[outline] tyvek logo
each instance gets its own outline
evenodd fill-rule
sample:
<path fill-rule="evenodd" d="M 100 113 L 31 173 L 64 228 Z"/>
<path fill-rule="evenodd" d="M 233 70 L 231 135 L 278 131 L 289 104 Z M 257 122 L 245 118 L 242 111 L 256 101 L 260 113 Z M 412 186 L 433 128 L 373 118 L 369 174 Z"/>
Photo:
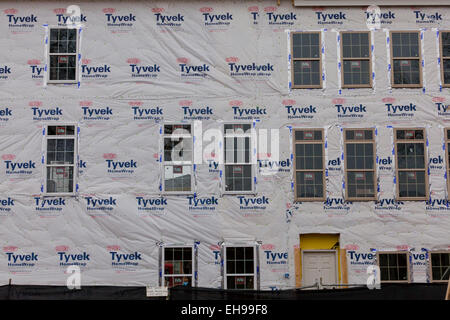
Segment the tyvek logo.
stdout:
<path fill-rule="evenodd" d="M 86 209 L 89 211 L 110 211 L 114 210 L 117 205 L 117 199 L 111 196 L 108 198 L 96 198 L 88 196 L 88 197 L 84 198 L 86 199 Z"/>
<path fill-rule="evenodd" d="M 218 200 L 217 198 L 213 196 L 208 198 L 200 198 L 192 196 L 188 196 L 187 198 L 188 200 L 189 210 L 193 211 L 200 210 L 206 210 L 211 211 L 215 210 L 218 205 Z"/>
<path fill-rule="evenodd" d="M 12 111 L 9 107 L 1 108 L 0 106 L 0 122 L 5 122 L 9 121 L 10 117 L 12 117 Z"/>
<path fill-rule="evenodd" d="M 349 259 L 351 265 L 373 265 L 375 262 L 375 254 L 372 253 L 360 252 L 355 251 L 351 250 L 353 251 L 348 251 Z"/>
<path fill-rule="evenodd" d="M 329 160 L 327 164 L 327 170 L 330 171 L 340 171 L 342 170 L 341 163 L 342 165 L 341 159 L 342 158 L 338 157 L 337 158 Z"/>
<path fill-rule="evenodd" d="M 247 8 L 250 13 L 251 18 L 254 25 L 256 25 L 258 24 L 259 12 L 259 7 L 257 6 L 252 6 Z"/>
<path fill-rule="evenodd" d="M 104 14 L 106 18 L 106 23 L 108 27 L 132 27 L 133 25 L 136 21 L 136 17 L 133 13 L 129 13 L 125 15 L 115 15 L 114 12 L 108 12 Z M 105 13 L 106 9 L 104 9 Z M 111 8 L 106 8 L 109 9 Z"/>
<path fill-rule="evenodd" d="M 395 13 L 389 10 L 390 11 L 381 13 L 371 12 L 365 12 L 366 16 L 366 19 L 370 21 L 374 21 L 379 19 L 380 23 L 383 24 L 392 24 L 393 20 L 395 20 Z"/>
<path fill-rule="evenodd" d="M 416 106 L 415 104 L 411 103 L 404 105 L 395 105 L 391 103 L 386 103 L 385 105 L 387 109 L 387 115 L 390 117 L 412 117 L 414 116 L 416 111 L 417 111 Z"/>
<path fill-rule="evenodd" d="M 357 105 L 345 106 L 342 104 L 335 104 L 336 109 L 338 118 L 363 118 L 367 111 L 365 105 L 361 104 Z"/>
<path fill-rule="evenodd" d="M 158 26 L 171 27 L 180 27 L 185 20 L 183 15 L 179 13 L 172 15 L 170 15 L 164 14 L 165 9 L 163 8 L 152 8 L 153 13 L 156 18 L 156 25 Z"/>
<path fill-rule="evenodd" d="M 207 159 L 208 165 L 208 169 L 210 173 L 216 173 L 220 171 L 219 166 L 219 162 L 214 161 L 210 159 L 208 161 Z"/>
<path fill-rule="evenodd" d="M 78 24 L 87 22 L 87 20 L 86 16 L 82 14 L 78 15 L 67 15 L 67 11 L 66 8 L 58 8 L 53 10 L 57 18 L 58 26 L 66 26 L 69 24 Z"/>
<path fill-rule="evenodd" d="M 141 196 L 137 197 L 136 197 L 138 209 L 140 211 L 164 211 L 168 204 L 167 203 L 167 198 L 162 197 L 158 198 L 145 198 Z"/>
<path fill-rule="evenodd" d="M 46 198 L 34 197 L 35 203 L 35 210 L 38 211 L 62 211 L 62 209 L 66 206 L 65 199 L 60 197 L 56 198 Z"/>
<path fill-rule="evenodd" d="M 34 79 L 43 79 L 44 77 L 44 67 L 39 59 L 31 59 L 27 61 L 28 66 L 29 65 L 31 72 L 31 78 Z"/>
<path fill-rule="evenodd" d="M 273 265 L 283 265 L 287 264 L 288 254 L 287 252 L 276 252 L 271 250 L 267 250 L 265 251 L 264 251 L 266 259 L 266 264 Z"/>
<path fill-rule="evenodd" d="M 78 163 L 78 171 L 80 175 L 83 174 L 85 168 L 86 169 L 87 169 L 87 165 L 86 162 L 81 159 L 80 159 Z"/>
<path fill-rule="evenodd" d="M 7 65 L 2 65 L 4 66 L 0 66 L 0 80 L 7 80 L 12 73 L 11 71 L 11 67 Z"/>
<path fill-rule="evenodd" d="M 252 62 L 248 64 L 238 64 L 239 59 L 235 59 L 238 61 L 228 61 L 227 60 L 230 72 L 230 76 L 235 77 L 243 77 L 253 76 L 251 77 L 257 76 L 261 77 L 262 76 L 271 76 L 274 71 L 274 65 L 269 62 L 262 64 L 257 64 L 256 62 Z M 231 59 L 226 59 L 229 60 Z"/>
<path fill-rule="evenodd" d="M 82 78 L 85 79 L 99 79 L 103 80 L 107 78 L 111 75 L 111 66 L 107 65 L 107 64 L 92 66 L 91 63 L 91 59 L 83 59 L 82 62 L 81 66 L 82 70 Z"/>
<path fill-rule="evenodd" d="M 136 161 L 132 159 L 128 161 L 117 161 L 113 160 L 116 159 L 117 155 L 113 153 L 106 153 L 108 154 L 103 154 L 103 157 L 107 166 L 107 172 L 110 173 L 118 173 L 133 174 L 135 169 L 137 168 L 137 163 Z"/>
<path fill-rule="evenodd" d="M 296 14 L 292 12 L 284 14 L 278 14 L 274 12 L 265 12 L 266 16 L 268 20 L 269 25 L 293 25 L 297 20 L 297 16 Z"/>
<path fill-rule="evenodd" d="M 257 159 L 259 168 L 272 169 L 273 169 L 279 172 L 290 172 L 291 162 L 289 158 L 285 159 L 287 160 L 273 161 L 269 160 L 265 159 L 266 160 Z"/>
<path fill-rule="evenodd" d="M 334 210 L 347 212 L 350 210 L 350 206 L 354 203 L 350 201 L 345 201 L 345 199 L 341 198 L 331 198 L 327 197 L 326 201 L 324 201 L 324 204 L 323 209 L 326 210 Z"/>
<path fill-rule="evenodd" d="M 221 263 L 221 256 L 220 251 L 221 253 L 221 247 L 218 245 L 210 245 L 209 248 L 212 252 L 214 256 L 214 264 L 216 265 L 220 265 Z"/>
<path fill-rule="evenodd" d="M 433 13 L 426 12 L 418 10 L 412 12 L 414 13 L 416 19 L 416 23 L 422 24 L 433 23 L 439 23 L 443 21 L 442 13 L 441 13 L 437 11 Z"/>
<path fill-rule="evenodd" d="M 179 106 L 181 107 L 184 117 L 185 120 L 209 120 L 214 113 L 212 108 L 208 106 L 197 108 L 193 107 L 192 105 L 192 101 L 187 100 L 183 100 L 179 102 Z"/>
<path fill-rule="evenodd" d="M 449 108 L 450 106 L 449 104 L 445 104 L 441 102 L 436 102 L 435 104 L 437 108 L 438 114 L 440 116 L 450 116 L 450 112 Z"/>
<path fill-rule="evenodd" d="M 379 169 L 381 171 L 391 171 L 392 169 L 392 158 L 389 156 L 385 158 L 380 158 L 378 159 Z"/>
<path fill-rule="evenodd" d="M 200 9 L 200 12 L 202 12 L 203 20 L 205 26 L 229 26 L 233 20 L 233 16 L 232 14 L 228 12 L 220 14 L 212 14 L 213 8 L 209 7 L 204 7 Z"/>
<path fill-rule="evenodd" d="M 6 252 L 7 259 L 8 263 L 8 267 L 22 267 L 27 268 L 34 267 L 38 261 L 38 254 L 34 252 L 32 252 L 28 254 L 17 254 L 13 252 Z"/>
<path fill-rule="evenodd" d="M 294 100 L 292 104 L 284 104 L 289 102 L 288 101 L 284 102 L 283 102 L 288 115 L 288 119 L 306 119 L 308 120 L 313 119 L 315 114 L 317 114 L 317 107 L 316 107 L 312 105 L 307 106 L 295 107 L 294 104 L 296 103 Z"/>
<path fill-rule="evenodd" d="M 430 157 L 429 162 L 429 168 L 433 170 L 438 170 L 443 169 L 444 165 L 444 161 L 443 157 L 439 155 L 438 157 Z"/>
<path fill-rule="evenodd" d="M 43 103 L 39 102 L 30 102 L 29 105 L 31 106 L 31 110 L 33 114 L 33 118 L 31 118 L 35 121 L 45 121 L 54 120 L 58 121 L 63 115 L 62 109 L 58 107 L 54 108 L 45 108 L 39 107 Z"/>
<path fill-rule="evenodd" d="M 341 11 L 340 11 L 336 13 L 325 13 L 318 11 L 315 12 L 318 24 L 325 25 L 329 24 L 330 25 L 341 25 L 347 20 L 346 15 L 347 14 Z"/>
<path fill-rule="evenodd" d="M 61 252 L 57 252 L 57 253 L 59 260 L 59 265 L 64 267 L 71 266 L 76 265 L 74 266 L 86 267 L 87 263 L 92 260 L 90 260 L 90 254 L 84 251 L 85 252 L 79 253 L 67 253 L 63 251 Z"/>
<path fill-rule="evenodd" d="M 260 107 L 259 106 L 253 107 L 243 107 L 243 105 L 242 101 L 234 100 L 235 101 L 230 101 L 229 105 L 230 105 L 233 111 L 235 121 L 236 120 L 248 120 L 259 119 L 262 117 L 267 115 L 267 111 L 266 108 Z"/>
<path fill-rule="evenodd" d="M 6 198 L 0 198 L 0 214 L 3 212 L 7 213 L 11 212 L 12 207 L 14 207 L 14 201 L 12 198 L 8 197 Z"/>
<path fill-rule="evenodd" d="M 242 210 L 265 210 L 269 204 L 269 198 L 265 196 L 259 197 L 254 197 L 238 196 L 240 208 Z"/>
<path fill-rule="evenodd" d="M 36 23 L 38 23 L 38 21 L 37 16 L 33 14 L 24 16 L 22 15 L 18 15 L 18 10 L 13 8 L 9 9 L 4 10 L 4 14 L 5 13 L 8 20 L 8 27 L 14 30 L 20 30 L 34 28 Z"/>
<path fill-rule="evenodd" d="M 400 201 L 398 201 L 395 199 L 394 199 L 385 198 L 381 199 L 377 202 L 375 202 L 375 210 L 380 210 L 397 211 L 401 210 L 403 205 L 404 205 L 404 202 Z"/>
<path fill-rule="evenodd" d="M 116 251 L 110 251 L 111 259 L 112 266 L 138 266 L 140 261 L 142 260 L 142 254 L 136 251 L 134 253 L 128 254 L 119 253 Z"/>
<path fill-rule="evenodd" d="M 148 65 L 142 65 L 140 59 L 136 58 L 130 58 L 126 60 L 129 65 L 132 78 L 138 78 L 142 77 L 147 78 L 157 78 L 159 74 L 161 71 L 160 66 L 156 64 Z"/>
<path fill-rule="evenodd" d="M 450 204 L 449 200 L 445 199 L 432 199 L 426 201 L 426 211 L 445 211 L 450 210 Z"/>
<path fill-rule="evenodd" d="M 204 63 L 200 65 L 191 65 L 189 64 L 189 60 L 186 58 L 178 58 L 177 60 L 181 77 L 186 78 L 203 78 L 207 77 L 210 71 L 210 66 Z"/>
<path fill-rule="evenodd" d="M 80 102 L 80 104 L 83 114 L 83 120 L 110 120 L 113 115 L 113 111 L 112 108 L 108 107 L 97 107 L 97 108 L 92 106 L 92 102 L 88 101 L 84 102 Z"/>
<path fill-rule="evenodd" d="M 415 266 L 428 266 L 427 257 L 426 253 L 411 253 L 412 261 L 412 265 Z M 427 250 L 423 248 L 422 250 L 425 251 Z"/>
<path fill-rule="evenodd" d="M 6 169 L 5 173 L 8 175 L 30 175 L 33 173 L 33 169 L 36 169 L 36 162 L 35 162 L 31 160 L 24 162 L 20 162 L 14 161 L 14 160 L 16 156 L 12 154 L 4 154 L 6 155 L 2 155 L 2 159 L 5 164 L 5 169 Z"/>
<path fill-rule="evenodd" d="M 139 101 L 130 101 L 129 104 L 133 113 L 133 119 L 136 120 L 162 120 L 163 118 L 163 111 L 162 107 L 158 106 L 149 107 L 143 106 L 143 102 Z"/>

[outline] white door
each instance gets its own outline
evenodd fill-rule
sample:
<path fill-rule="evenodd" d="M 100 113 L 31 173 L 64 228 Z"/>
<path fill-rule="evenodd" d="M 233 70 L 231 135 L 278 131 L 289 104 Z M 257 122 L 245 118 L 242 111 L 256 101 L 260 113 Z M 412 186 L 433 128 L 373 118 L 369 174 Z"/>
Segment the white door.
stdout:
<path fill-rule="evenodd" d="M 335 251 L 303 251 L 302 263 L 303 269 L 302 282 L 302 286 L 309 286 L 313 285 L 317 282 L 320 282 L 320 278 L 322 278 L 322 284 L 337 284 L 337 272 L 336 268 L 337 264 Z M 325 287 L 330 289 L 333 287 Z"/>

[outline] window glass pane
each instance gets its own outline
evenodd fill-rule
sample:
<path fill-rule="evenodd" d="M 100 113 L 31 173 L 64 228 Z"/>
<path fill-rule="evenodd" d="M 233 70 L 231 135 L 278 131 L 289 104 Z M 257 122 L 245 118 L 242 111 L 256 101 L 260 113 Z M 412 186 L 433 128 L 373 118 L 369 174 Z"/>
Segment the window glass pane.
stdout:
<path fill-rule="evenodd" d="M 226 182 L 225 189 L 227 191 L 252 191 L 251 184 L 252 178 L 251 165 L 225 165 L 225 184 Z"/>
<path fill-rule="evenodd" d="M 317 60 L 304 60 L 300 61 L 296 60 L 294 63 L 294 85 L 305 86 L 316 86 L 320 85 L 321 70 L 320 69 L 320 62 Z"/>
<path fill-rule="evenodd" d="M 291 36 L 293 36 L 293 58 L 320 58 L 319 36 L 318 34 L 300 33 L 295 33 Z"/>
<path fill-rule="evenodd" d="M 369 60 L 344 60 L 343 70 L 344 76 L 344 85 L 370 85 L 370 71 Z"/>
<path fill-rule="evenodd" d="M 47 167 L 47 193 L 73 193 L 73 166 L 61 166 L 59 167 Z"/>
<path fill-rule="evenodd" d="M 397 59 L 399 60 L 394 60 L 393 64 L 394 84 L 420 84 L 420 74 L 419 59 L 410 59 L 406 60 L 402 59 Z"/>
<path fill-rule="evenodd" d="M 178 191 L 182 192 L 191 191 L 191 165 L 164 165 L 164 190 L 170 192 L 174 191 Z"/>

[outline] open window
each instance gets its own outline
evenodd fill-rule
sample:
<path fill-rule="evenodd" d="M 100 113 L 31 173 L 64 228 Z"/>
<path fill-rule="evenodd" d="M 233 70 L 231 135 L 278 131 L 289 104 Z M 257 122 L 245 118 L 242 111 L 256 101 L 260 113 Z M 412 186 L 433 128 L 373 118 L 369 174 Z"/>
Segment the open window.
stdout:
<path fill-rule="evenodd" d="M 76 165 L 77 152 L 76 125 L 71 125 L 62 124 L 60 125 L 47 125 L 45 132 L 45 171 L 46 175 L 45 184 L 45 194 L 52 195 L 73 195 L 75 192 Z"/>
<path fill-rule="evenodd" d="M 79 78 L 78 64 L 79 44 L 78 28 L 56 27 L 50 27 L 49 31 L 48 54 L 48 83 L 77 83 Z"/>
<path fill-rule="evenodd" d="M 193 183 L 193 143 L 192 128 L 191 124 L 164 124 L 163 142 L 164 144 L 163 167 L 164 172 L 163 185 L 164 192 L 169 193 L 192 193 Z"/>

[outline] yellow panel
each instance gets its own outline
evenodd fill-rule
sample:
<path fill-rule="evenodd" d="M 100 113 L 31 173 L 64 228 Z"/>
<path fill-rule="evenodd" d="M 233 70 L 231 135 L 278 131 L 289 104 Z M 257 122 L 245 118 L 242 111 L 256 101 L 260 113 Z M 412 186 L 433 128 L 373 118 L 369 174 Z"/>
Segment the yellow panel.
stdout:
<path fill-rule="evenodd" d="M 342 276 L 343 274 L 341 266 L 341 261 L 345 262 L 341 257 L 341 251 L 339 247 L 339 234 L 300 234 L 300 249 L 298 253 L 298 258 L 295 254 L 296 261 L 299 261 L 295 263 L 296 269 L 296 286 L 301 287 L 302 271 L 301 250 L 336 250 L 338 259 L 338 283 L 347 283 L 347 275 L 345 270 L 345 277 Z M 346 260 L 344 268 L 346 269 Z"/>

